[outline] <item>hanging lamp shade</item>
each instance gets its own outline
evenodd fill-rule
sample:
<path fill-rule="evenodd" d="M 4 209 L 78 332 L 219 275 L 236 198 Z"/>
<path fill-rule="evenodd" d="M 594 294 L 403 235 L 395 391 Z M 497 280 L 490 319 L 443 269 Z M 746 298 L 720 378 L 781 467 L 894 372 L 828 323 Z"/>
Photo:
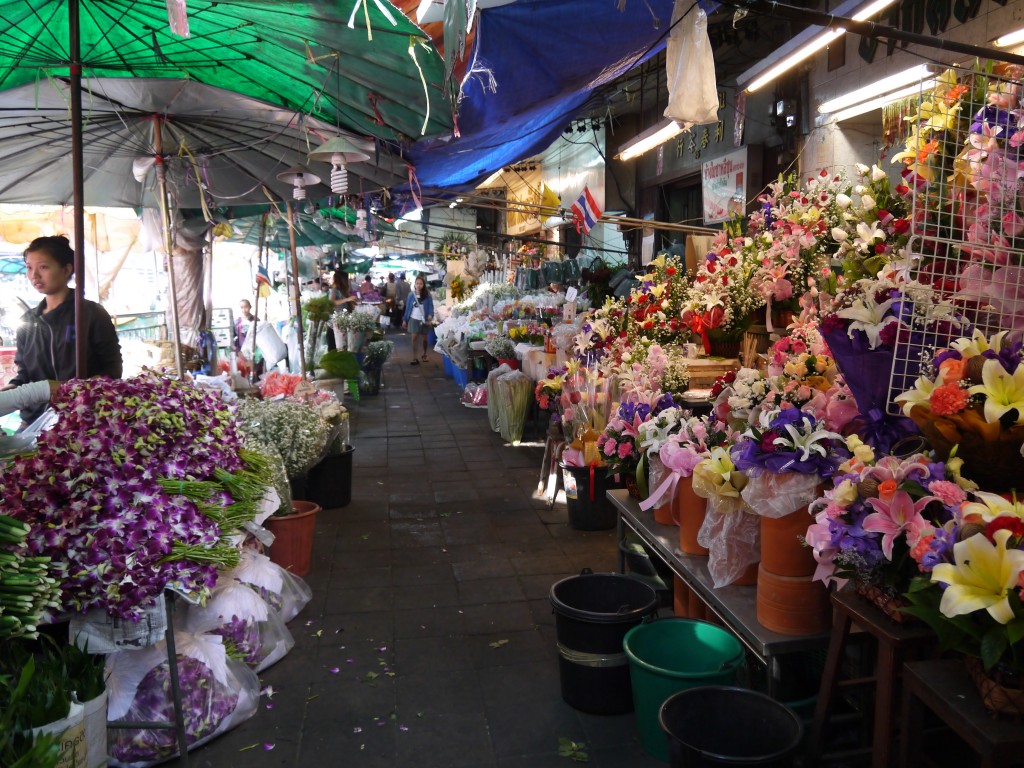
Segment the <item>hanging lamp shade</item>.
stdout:
<path fill-rule="evenodd" d="M 309 154 L 309 161 L 318 161 L 330 163 L 332 167 L 330 182 L 331 191 L 335 194 L 346 194 L 348 189 L 347 163 L 367 161 L 371 158 L 363 149 L 350 139 L 342 136 L 338 136 L 330 139 L 318 148 Z"/>
<path fill-rule="evenodd" d="M 293 185 L 293 196 L 295 200 L 302 200 L 306 199 L 306 186 L 317 184 L 321 181 L 320 177 L 312 173 L 307 169 L 301 166 L 295 165 L 278 174 L 277 175 L 277 180 Z"/>

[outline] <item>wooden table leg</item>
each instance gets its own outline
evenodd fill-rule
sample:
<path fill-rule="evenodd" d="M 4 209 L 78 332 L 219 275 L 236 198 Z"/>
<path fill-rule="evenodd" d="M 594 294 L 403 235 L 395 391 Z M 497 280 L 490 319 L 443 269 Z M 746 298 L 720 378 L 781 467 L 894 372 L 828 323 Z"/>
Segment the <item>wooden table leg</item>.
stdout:
<path fill-rule="evenodd" d="M 872 764 L 873 768 L 888 768 L 892 748 L 893 724 L 893 697 L 895 693 L 895 678 L 897 671 L 896 649 L 891 645 L 879 642 L 878 647 L 874 716 Z"/>
<path fill-rule="evenodd" d="M 840 668 L 847 638 L 852 624 L 852 619 L 846 611 L 834 611 L 834 622 L 818 697 L 815 707 L 814 718 L 808 743 L 807 758 L 807 765 L 815 765 L 821 750 L 821 744 L 829 715 L 830 706 L 837 687 Z"/>
<path fill-rule="evenodd" d="M 905 685 L 903 693 L 901 712 L 900 761 L 900 768 L 910 768 L 910 766 L 918 764 L 922 746 L 922 732 L 924 720 L 923 707 L 909 686 Z"/>

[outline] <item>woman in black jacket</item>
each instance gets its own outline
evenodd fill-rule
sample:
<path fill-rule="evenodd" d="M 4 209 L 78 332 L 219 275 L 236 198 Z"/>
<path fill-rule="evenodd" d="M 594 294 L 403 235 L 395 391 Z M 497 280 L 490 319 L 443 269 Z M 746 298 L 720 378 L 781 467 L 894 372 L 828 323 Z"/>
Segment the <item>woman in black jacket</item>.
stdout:
<path fill-rule="evenodd" d="M 24 252 L 28 280 L 45 298 L 40 304 L 25 314 L 17 332 L 16 375 L 9 383 L 9 387 L 44 380 L 64 381 L 76 377 L 75 355 L 76 351 L 75 307 L 74 294 L 68 284 L 74 271 L 74 253 L 66 236 L 35 238 Z M 88 342 L 85 378 L 96 376 L 120 378 L 122 374 L 122 358 L 116 331 L 109 315 L 98 303 L 85 300 L 85 326 Z M 21 410 L 23 426 L 33 422 L 45 409 L 45 404 Z"/>

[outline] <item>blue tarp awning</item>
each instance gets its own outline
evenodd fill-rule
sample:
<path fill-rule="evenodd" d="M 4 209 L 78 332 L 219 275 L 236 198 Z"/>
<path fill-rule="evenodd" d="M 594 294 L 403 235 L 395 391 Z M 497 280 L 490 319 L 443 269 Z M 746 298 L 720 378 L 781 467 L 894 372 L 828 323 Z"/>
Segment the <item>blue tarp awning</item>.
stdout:
<path fill-rule="evenodd" d="M 672 18 L 673 0 L 629 0 L 625 10 L 619 11 L 617 0 L 523 0 L 486 10 L 480 13 L 472 55 L 473 70 L 464 85 L 458 122 L 461 137 L 417 142 L 409 152 L 423 191 L 456 190 L 470 188 L 497 169 L 537 153 L 551 145 L 592 96 L 594 90 L 620 76 L 664 49 Z"/>

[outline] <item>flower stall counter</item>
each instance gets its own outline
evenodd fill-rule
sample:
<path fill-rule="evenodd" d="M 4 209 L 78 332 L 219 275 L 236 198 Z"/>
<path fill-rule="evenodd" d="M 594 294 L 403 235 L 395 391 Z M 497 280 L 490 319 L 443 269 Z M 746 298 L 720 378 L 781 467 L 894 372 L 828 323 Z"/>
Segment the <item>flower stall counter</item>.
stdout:
<path fill-rule="evenodd" d="M 655 523 L 653 512 L 641 510 L 639 503 L 624 490 L 609 490 L 608 498 L 618 512 L 619 536 L 628 531 L 634 533 L 697 597 L 704 606 L 734 634 L 759 662 L 774 670 L 782 657 L 814 651 L 823 651 L 830 637 L 827 632 L 799 635 L 787 635 L 765 628 L 757 619 L 756 587 L 733 584 L 717 588 L 708 566 L 708 557 L 680 553 L 678 534 L 676 528 Z M 775 675 L 767 674 L 768 694 L 775 697 L 779 694 L 780 683 L 786 683 Z M 618 557 L 618 571 L 624 572 L 626 555 L 620 550 Z"/>

